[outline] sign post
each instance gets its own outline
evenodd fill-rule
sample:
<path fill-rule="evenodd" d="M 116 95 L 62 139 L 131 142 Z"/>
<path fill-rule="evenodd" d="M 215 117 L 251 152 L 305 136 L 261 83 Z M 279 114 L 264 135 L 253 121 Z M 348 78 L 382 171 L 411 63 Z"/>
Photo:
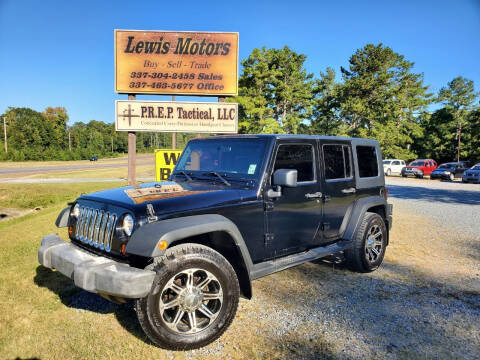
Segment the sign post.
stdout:
<path fill-rule="evenodd" d="M 136 181 L 136 132 L 130 130 L 128 133 L 128 185 L 135 185 Z M 129 94 L 128 97 L 129 100 L 135 100 L 136 96 L 133 94 Z M 129 122 L 131 122 L 131 117 L 132 115 L 130 110 L 128 114 L 129 118 Z"/>

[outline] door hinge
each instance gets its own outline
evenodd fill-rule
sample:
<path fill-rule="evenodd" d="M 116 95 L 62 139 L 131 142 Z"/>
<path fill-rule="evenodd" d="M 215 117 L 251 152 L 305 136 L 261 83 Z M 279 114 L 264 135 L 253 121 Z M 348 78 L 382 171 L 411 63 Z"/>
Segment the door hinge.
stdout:
<path fill-rule="evenodd" d="M 267 211 L 272 211 L 274 208 L 274 203 L 271 201 L 268 201 L 264 202 L 264 210 Z"/>
<path fill-rule="evenodd" d="M 272 233 L 267 233 L 265 234 L 264 235 L 264 242 L 265 246 L 266 246 L 272 243 L 274 238 L 274 234 Z"/>

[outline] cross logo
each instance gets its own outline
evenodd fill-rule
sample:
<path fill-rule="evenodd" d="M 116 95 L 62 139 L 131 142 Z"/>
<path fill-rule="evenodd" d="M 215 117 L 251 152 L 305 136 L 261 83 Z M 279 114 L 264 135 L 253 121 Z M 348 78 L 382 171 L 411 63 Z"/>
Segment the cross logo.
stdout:
<path fill-rule="evenodd" d="M 132 109 L 130 104 L 128 104 L 128 109 L 124 109 L 122 114 L 120 116 L 124 119 L 122 120 L 128 119 L 129 125 L 130 127 L 131 125 L 131 119 L 135 117 L 140 117 L 140 115 L 133 115 L 134 110 Z"/>

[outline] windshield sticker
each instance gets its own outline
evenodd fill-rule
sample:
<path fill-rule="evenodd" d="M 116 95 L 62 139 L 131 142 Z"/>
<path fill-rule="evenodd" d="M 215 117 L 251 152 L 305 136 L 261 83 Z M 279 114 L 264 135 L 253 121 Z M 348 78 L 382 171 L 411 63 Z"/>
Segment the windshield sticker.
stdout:
<path fill-rule="evenodd" d="M 250 164 L 248 171 L 248 174 L 254 174 L 256 169 L 256 166 L 258 165 L 254 164 Z"/>

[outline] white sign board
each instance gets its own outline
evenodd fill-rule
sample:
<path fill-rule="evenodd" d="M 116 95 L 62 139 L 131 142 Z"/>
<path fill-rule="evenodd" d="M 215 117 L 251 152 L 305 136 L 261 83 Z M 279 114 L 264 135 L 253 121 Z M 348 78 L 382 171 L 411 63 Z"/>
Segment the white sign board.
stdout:
<path fill-rule="evenodd" d="M 229 134 L 238 132 L 238 104 L 234 103 L 181 102 L 157 101 L 145 101 L 117 100 L 116 105 L 115 122 L 117 131 L 133 131 L 172 132 Z"/>

